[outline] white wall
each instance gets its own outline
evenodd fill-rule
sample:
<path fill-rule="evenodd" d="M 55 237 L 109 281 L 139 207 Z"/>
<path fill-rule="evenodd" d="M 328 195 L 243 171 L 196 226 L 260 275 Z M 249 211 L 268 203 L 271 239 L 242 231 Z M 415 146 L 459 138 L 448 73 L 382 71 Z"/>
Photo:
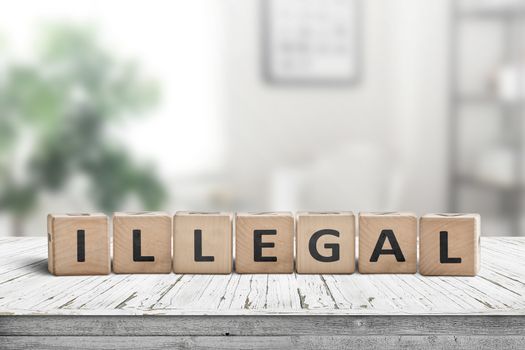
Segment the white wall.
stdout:
<path fill-rule="evenodd" d="M 392 146 L 400 151 L 400 160 L 406 174 L 406 187 L 402 199 L 403 207 L 421 212 L 445 211 L 447 207 L 448 191 L 448 158 L 449 146 L 448 123 L 449 65 L 450 5 L 448 1 L 438 0 L 421 1 L 413 0 L 391 1 L 379 1 L 388 7 L 387 11 L 392 15 L 392 26 L 388 31 L 390 35 L 390 50 L 393 54 L 393 62 L 390 72 L 390 90 L 393 115 L 391 122 L 394 126 L 391 138 Z"/>
<path fill-rule="evenodd" d="M 259 0 L 229 0 L 225 15 L 227 27 L 226 46 L 227 107 L 226 111 L 228 168 L 241 206 L 270 206 L 269 183 L 273 169 L 307 164 L 317 157 L 323 157 L 340 147 L 350 143 L 369 142 L 377 145 L 402 165 L 406 186 L 399 199 L 403 208 L 418 211 L 444 210 L 446 203 L 446 170 L 447 60 L 447 2 L 440 0 L 421 1 L 411 0 L 390 1 L 384 0 L 362 1 L 362 23 L 363 71 L 361 80 L 356 86 L 328 88 L 300 87 L 294 88 L 269 86 L 262 79 L 260 66 L 259 15 Z"/>

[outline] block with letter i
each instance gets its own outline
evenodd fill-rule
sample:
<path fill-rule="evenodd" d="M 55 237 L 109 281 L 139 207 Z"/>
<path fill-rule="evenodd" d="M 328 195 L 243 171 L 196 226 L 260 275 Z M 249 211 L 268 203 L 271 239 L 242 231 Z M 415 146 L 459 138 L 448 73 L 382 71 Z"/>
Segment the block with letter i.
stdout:
<path fill-rule="evenodd" d="M 48 270 L 53 274 L 58 276 L 71 275 L 104 275 L 110 273 L 110 251 L 108 227 L 108 219 L 106 215 L 97 213 L 91 214 L 49 214 L 47 218 L 48 234 Z"/>
<path fill-rule="evenodd" d="M 417 265 L 417 222 L 416 215 L 411 213 L 387 212 L 382 213 L 359 213 L 359 247 L 358 268 L 360 273 L 416 273 Z"/>
<path fill-rule="evenodd" d="M 293 250 L 294 228 L 294 219 L 291 213 L 285 212 L 264 212 L 262 213 L 238 213 L 236 216 L 236 247 L 235 268 L 237 273 L 262 273 L 266 274 L 279 273 L 293 273 Z"/>
<path fill-rule="evenodd" d="M 116 212 L 113 217 L 113 271 L 116 273 L 170 273 L 172 265 L 171 252 L 172 222 L 172 217 L 166 213 L 160 212 L 148 212 L 128 213 Z"/>
<path fill-rule="evenodd" d="M 355 271 L 355 218 L 352 212 L 302 212 L 297 214 L 296 245 L 296 269 L 297 273 L 323 274 L 352 273 Z"/>
<path fill-rule="evenodd" d="M 463 276 L 474 276 L 479 272 L 480 266 L 480 216 L 477 214 L 427 214 L 420 218 L 420 265 L 419 270 L 422 275 Z"/>
<path fill-rule="evenodd" d="M 177 212 L 174 218 L 173 231 L 173 266 L 175 273 L 202 273 L 225 274 L 231 273 L 233 264 L 232 255 L 232 228 L 233 214 L 218 212 L 214 213 L 194 212 Z"/>

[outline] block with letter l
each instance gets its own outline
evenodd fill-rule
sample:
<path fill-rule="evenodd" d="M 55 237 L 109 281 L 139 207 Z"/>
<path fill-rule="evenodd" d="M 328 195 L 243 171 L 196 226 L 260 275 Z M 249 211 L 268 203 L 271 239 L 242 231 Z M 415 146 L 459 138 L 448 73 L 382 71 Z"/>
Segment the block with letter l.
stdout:
<path fill-rule="evenodd" d="M 232 224 L 233 214 L 220 212 L 212 213 L 182 211 L 175 214 L 173 228 L 173 266 L 175 273 L 214 273 L 226 274 L 232 272 Z"/>
<path fill-rule="evenodd" d="M 118 212 L 113 214 L 113 271 L 116 273 L 170 273 L 172 266 L 171 250 L 172 224 L 172 219 L 171 215 L 161 212 L 142 212 L 132 213 Z"/>
<path fill-rule="evenodd" d="M 110 273 L 110 249 L 108 227 L 108 219 L 106 215 L 99 213 L 82 213 L 80 214 L 49 214 L 47 218 L 48 236 L 48 270 L 53 274 L 58 276 L 69 275 L 104 275 Z"/>
<path fill-rule="evenodd" d="M 420 218 L 420 265 L 419 270 L 422 275 L 465 276 L 474 276 L 479 272 L 480 266 L 480 218 L 479 214 L 444 214 L 427 214 Z"/>

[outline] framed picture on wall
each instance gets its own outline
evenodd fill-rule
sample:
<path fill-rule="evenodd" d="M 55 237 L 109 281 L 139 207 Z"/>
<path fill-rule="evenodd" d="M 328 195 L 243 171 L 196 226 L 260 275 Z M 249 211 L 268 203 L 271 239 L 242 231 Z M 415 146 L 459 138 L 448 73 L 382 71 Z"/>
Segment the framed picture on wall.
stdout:
<path fill-rule="evenodd" d="M 266 81 L 277 84 L 306 84 L 310 85 L 325 84 L 341 84 L 348 85 L 356 83 L 359 79 L 360 72 L 359 17 L 359 0 L 261 0 L 262 12 L 261 25 L 263 74 Z"/>

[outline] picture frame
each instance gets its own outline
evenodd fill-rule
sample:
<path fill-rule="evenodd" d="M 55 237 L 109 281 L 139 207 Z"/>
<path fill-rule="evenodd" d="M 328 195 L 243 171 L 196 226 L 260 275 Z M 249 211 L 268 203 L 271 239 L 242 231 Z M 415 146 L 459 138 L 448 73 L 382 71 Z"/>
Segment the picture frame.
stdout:
<path fill-rule="evenodd" d="M 310 86 L 321 85 L 350 86 L 356 84 L 361 79 L 361 52 L 359 15 L 360 9 L 360 0 L 261 0 L 261 50 L 262 71 L 264 80 L 270 84 L 283 85 Z"/>

